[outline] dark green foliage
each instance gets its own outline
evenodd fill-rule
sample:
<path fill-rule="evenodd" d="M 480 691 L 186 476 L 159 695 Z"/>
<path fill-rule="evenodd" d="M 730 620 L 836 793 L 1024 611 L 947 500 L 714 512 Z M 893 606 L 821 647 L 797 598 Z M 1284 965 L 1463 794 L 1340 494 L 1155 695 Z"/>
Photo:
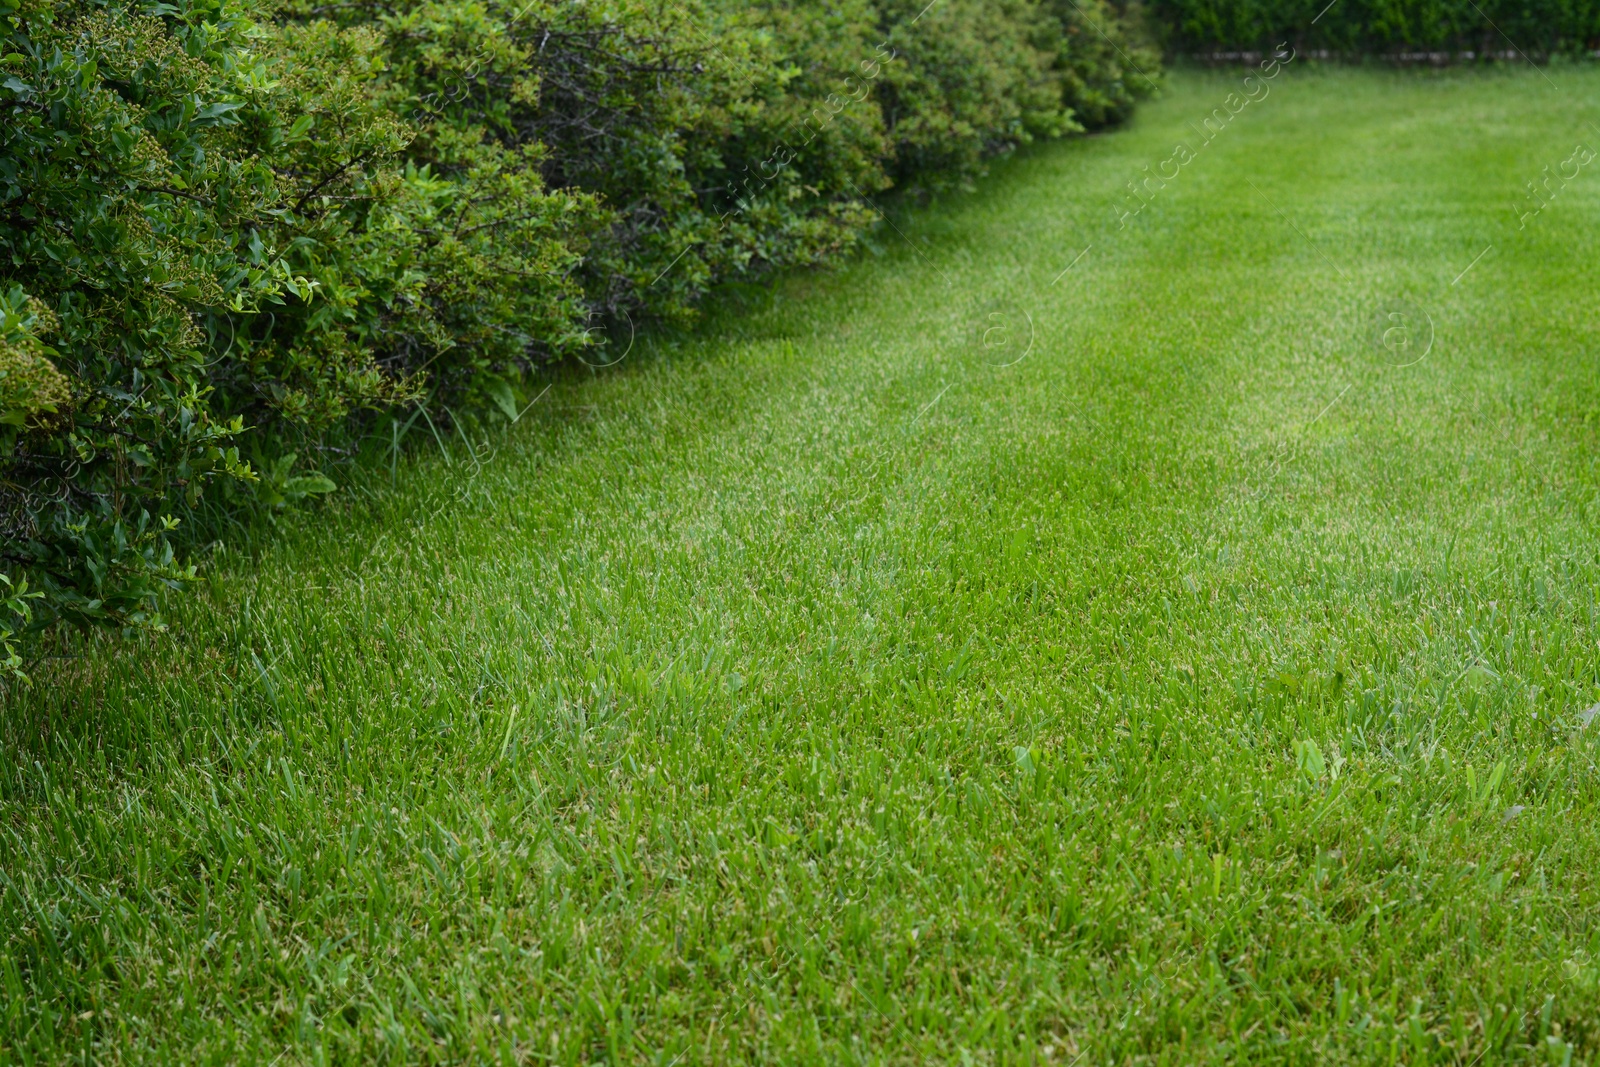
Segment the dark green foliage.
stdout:
<path fill-rule="evenodd" d="M 1557 53 L 1583 53 L 1600 46 L 1600 3 L 1595 0 L 1341 0 L 1330 7 L 1326 0 L 1153 0 L 1152 11 L 1155 21 L 1166 28 L 1174 46 L 1192 50 L 1263 48 L 1285 40 L 1304 48 L 1325 49 L 1348 56 L 1427 50 L 1480 56 L 1519 52 L 1538 58 Z"/>
<path fill-rule="evenodd" d="M 298 0 L 266 12 L 249 0 L 187 0 L 177 3 L 0 0 L 0 571 L 37 591 L 37 619 L 158 628 L 160 594 L 194 579 L 193 551 L 242 513 L 260 515 L 335 488 L 331 465 L 388 414 L 415 404 L 437 413 L 483 408 L 517 414 L 541 365 L 574 354 L 609 361 L 606 344 L 645 318 L 685 321 L 713 285 L 825 260 L 847 249 L 878 219 L 874 196 L 894 185 L 930 191 L 969 184 L 990 157 L 1025 143 L 1119 120 L 1151 82 L 1136 72 L 1125 21 L 1101 0 L 761 2 L 634 0 L 384 0 L 323 8 Z M 1 626 L 19 628 L 22 602 L 9 600 Z"/>
<path fill-rule="evenodd" d="M 848 247 L 876 217 L 868 199 L 896 181 L 935 188 L 971 180 L 986 157 L 1033 139 L 1120 120 L 1148 82 L 1131 80 L 1125 57 L 1136 50 L 1116 14 L 1101 2 L 1010 0 L 999 8 L 973 1 L 865 3 L 615 0 L 606 4 L 392 1 L 326 9 L 302 3 L 293 12 L 305 20 L 333 13 L 343 25 L 375 25 L 386 38 L 394 96 L 424 128 L 406 154 L 415 165 L 455 174 L 481 153 L 529 152 L 549 188 L 587 193 L 600 212 L 586 218 L 581 279 L 591 328 L 639 315 L 683 319 L 710 285 L 821 260 Z"/>
<path fill-rule="evenodd" d="M 1129 119 L 1137 101 L 1157 91 L 1161 60 L 1160 52 L 1144 35 L 1146 21 L 1142 8 L 1135 4 L 1121 14 L 1106 0 L 1045 0 L 1045 7 L 1060 27 L 1056 66 L 1061 78 L 1063 100 L 1084 127 L 1093 130 Z"/>
<path fill-rule="evenodd" d="M 1031 140 L 1082 129 L 1065 105 L 1055 65 L 1059 29 L 1036 4 L 1006 0 L 946 0 L 939 9 L 917 21 L 915 17 L 925 4 L 912 0 L 894 0 L 884 6 L 895 13 L 889 40 L 906 61 L 892 65 L 885 79 L 884 109 L 895 147 L 894 169 L 898 180 L 963 180 L 977 171 L 985 157 Z"/>
<path fill-rule="evenodd" d="M 273 172 L 234 137 L 246 85 L 260 74 L 244 47 L 240 13 L 230 8 L 176 10 L 167 19 L 15 0 L 2 0 L 7 7 L 0 133 L 0 289 L 9 290 L 7 320 L 23 359 L 50 358 L 69 384 L 70 399 L 54 398 L 51 419 L 32 411 L 6 435 L 0 486 L 0 526 L 6 565 L 37 574 L 51 611 L 107 621 L 152 624 L 156 589 L 190 574 L 175 562 L 170 539 L 172 499 L 197 496 L 208 478 L 249 475 L 232 441 L 243 422 L 212 416 L 206 383 L 208 354 L 200 309 L 248 313 L 299 281 L 250 225 L 273 206 Z M 49 332 L 53 350 L 46 354 L 40 339 Z M 18 304 L 34 313 L 17 322 Z"/>
<path fill-rule="evenodd" d="M 207 483 L 221 478 L 238 490 L 211 504 L 280 505 L 333 487 L 316 469 L 294 470 L 294 461 L 360 429 L 359 415 L 449 389 L 456 395 L 493 388 L 538 341 L 543 352 L 565 352 L 579 343 L 577 290 L 567 277 L 582 247 L 567 239 L 583 198 L 545 195 L 531 161 L 483 159 L 453 176 L 406 164 L 418 126 L 395 105 L 379 34 L 325 24 L 261 29 L 234 8 L 186 10 L 160 18 L 41 4 L 10 13 L 0 156 L 0 287 L 6 294 L 0 391 L 5 410 L 0 495 L 6 568 L 35 576 L 43 617 L 158 627 L 157 594 L 194 576 L 179 560 L 178 515 L 202 516 Z"/>

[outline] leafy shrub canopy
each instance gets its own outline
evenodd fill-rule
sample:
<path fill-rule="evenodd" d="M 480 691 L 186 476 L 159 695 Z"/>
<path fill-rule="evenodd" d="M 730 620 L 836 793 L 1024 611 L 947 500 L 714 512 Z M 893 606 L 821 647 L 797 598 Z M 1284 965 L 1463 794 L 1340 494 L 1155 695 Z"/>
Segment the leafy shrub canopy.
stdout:
<path fill-rule="evenodd" d="M 239 516 L 260 515 L 334 489 L 335 466 L 370 429 L 402 408 L 518 411 L 541 365 L 602 345 L 606 326 L 648 318 L 685 321 L 712 285 L 838 256 L 878 219 L 873 197 L 894 185 L 925 192 L 967 186 L 996 152 L 1125 118 L 1155 65 L 1102 0 L 805 1 L 364 0 L 331 8 L 294 0 L 269 12 L 246 0 L 0 0 L 0 577 L 0 642 L 14 671 L 14 634 L 30 620 L 159 628 L 161 595 L 195 578 L 194 550 Z"/>

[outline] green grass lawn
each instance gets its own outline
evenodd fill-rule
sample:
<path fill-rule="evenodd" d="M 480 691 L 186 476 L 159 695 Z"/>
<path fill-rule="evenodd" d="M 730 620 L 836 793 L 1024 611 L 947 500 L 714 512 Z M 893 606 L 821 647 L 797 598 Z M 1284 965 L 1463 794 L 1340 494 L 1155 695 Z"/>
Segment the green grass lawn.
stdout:
<path fill-rule="evenodd" d="M 1127 131 L 1040 148 L 1000 167 L 975 195 L 898 216 L 874 253 L 715 313 L 695 335 L 642 337 L 617 369 L 564 376 L 520 424 L 372 475 L 177 606 L 170 637 L 70 645 L 0 717 L 0 1061 L 652 1063 L 1596 1062 L 1600 1057 L 1600 724 L 1583 725 L 1600 694 L 1600 290 L 1600 161 L 1578 168 L 1573 146 L 1600 144 L 1600 71 L 1396 73 L 1318 70 L 1297 62 L 1202 149 L 1194 126 L 1239 87 L 1241 73 L 1182 73 Z M 1121 229 L 1113 205 L 1182 141 L 1195 157 Z"/>

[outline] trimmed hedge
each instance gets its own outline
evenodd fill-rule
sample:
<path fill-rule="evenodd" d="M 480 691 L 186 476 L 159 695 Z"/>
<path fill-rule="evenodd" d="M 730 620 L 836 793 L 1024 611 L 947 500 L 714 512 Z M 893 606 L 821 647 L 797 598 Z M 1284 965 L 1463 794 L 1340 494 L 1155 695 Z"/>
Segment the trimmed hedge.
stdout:
<path fill-rule="evenodd" d="M 1168 46 L 1182 51 L 1205 53 L 1264 49 L 1285 40 L 1305 51 L 1325 50 L 1346 57 L 1422 52 L 1481 57 L 1522 53 L 1539 60 L 1555 54 L 1584 54 L 1600 48 L 1600 0 L 1340 0 L 1330 5 L 1327 0 L 1152 0 L 1152 19 L 1166 29 Z"/>
<path fill-rule="evenodd" d="M 650 319 L 687 322 L 710 287 L 843 254 L 878 220 L 871 197 L 894 186 L 924 193 L 969 186 L 988 158 L 1026 143 L 1120 121 L 1150 87 L 1157 60 L 1104 0 L 603 0 L 359 0 L 345 4 L 291 0 L 269 9 L 252 0 L 0 0 L 0 603 L 0 662 L 16 671 L 15 632 L 59 622 L 159 629 L 161 596 L 194 580 L 196 549 L 226 527 L 334 490 L 338 462 L 411 411 L 519 411 L 543 366 L 602 346 L 607 326 Z"/>

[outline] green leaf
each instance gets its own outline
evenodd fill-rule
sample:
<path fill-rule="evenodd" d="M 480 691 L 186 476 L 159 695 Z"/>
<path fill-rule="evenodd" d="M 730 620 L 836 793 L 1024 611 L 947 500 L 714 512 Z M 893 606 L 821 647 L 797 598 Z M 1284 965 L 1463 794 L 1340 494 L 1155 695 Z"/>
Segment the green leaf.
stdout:
<path fill-rule="evenodd" d="M 513 423 L 519 419 L 520 412 L 515 393 L 511 385 L 502 378 L 485 375 L 485 390 L 502 413 Z"/>
<path fill-rule="evenodd" d="M 230 114 L 244 106 L 241 102 L 220 102 L 208 105 L 200 109 L 197 114 L 193 124 L 198 126 L 224 124 Z"/>

